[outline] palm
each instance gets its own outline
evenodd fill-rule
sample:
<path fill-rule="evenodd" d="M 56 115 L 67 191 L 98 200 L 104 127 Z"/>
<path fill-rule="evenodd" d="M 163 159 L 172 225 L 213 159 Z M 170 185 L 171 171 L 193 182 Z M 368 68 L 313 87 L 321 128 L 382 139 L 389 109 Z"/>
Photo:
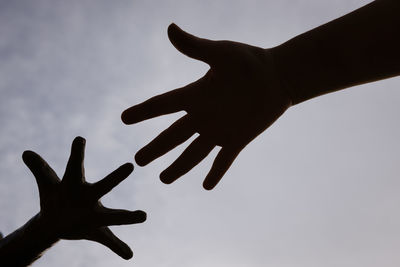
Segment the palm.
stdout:
<path fill-rule="evenodd" d="M 56 174 L 48 164 L 38 155 L 31 151 L 25 151 L 23 155 L 23 159 L 34 175 L 38 184 L 40 197 L 40 204 L 41 208 L 40 215 L 41 219 L 45 222 L 49 229 L 57 238 L 68 239 L 86 239 L 96 241 L 108 247 L 123 258 L 128 259 L 132 257 L 132 252 L 128 246 L 114 235 L 107 226 L 138 223 L 145 221 L 147 215 L 142 211 L 131 211 L 110 209 L 103 207 L 99 199 L 122 181 L 129 176 L 133 169 L 133 164 L 127 163 L 119 168 L 100 181 L 93 184 L 87 183 L 85 180 L 83 163 L 84 157 L 85 140 L 78 136 L 74 141 L 72 145 L 71 153 L 63 179 L 61 181 Z"/>
<path fill-rule="evenodd" d="M 183 110 L 188 114 L 177 121 L 136 154 L 136 160 L 139 165 L 145 165 L 176 147 L 188 139 L 196 132 L 200 134 L 173 164 L 161 173 L 160 177 L 163 182 L 171 183 L 194 167 L 208 155 L 215 146 L 222 147 L 216 158 L 210 171 L 205 179 L 203 186 L 207 189 L 212 189 L 219 181 L 242 149 L 259 134 L 271 125 L 290 105 L 290 100 L 282 90 L 273 67 L 271 51 L 240 43 L 228 41 L 212 41 L 195 37 L 182 31 L 175 25 L 171 25 L 168 32 L 170 40 L 179 51 L 191 57 L 208 63 L 211 67 L 205 76 L 197 81 L 186 86 L 152 98 L 140 104 L 127 109 L 122 115 L 122 120 L 128 124 L 136 123 L 153 117 Z"/>

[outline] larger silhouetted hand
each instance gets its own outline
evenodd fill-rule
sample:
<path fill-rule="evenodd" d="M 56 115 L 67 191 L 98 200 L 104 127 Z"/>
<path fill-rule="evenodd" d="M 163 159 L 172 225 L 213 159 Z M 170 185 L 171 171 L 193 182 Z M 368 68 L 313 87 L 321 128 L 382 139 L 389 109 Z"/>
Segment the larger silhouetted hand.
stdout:
<path fill-rule="evenodd" d="M 124 259 L 130 259 L 133 254 L 129 246 L 115 236 L 107 226 L 140 223 L 146 221 L 146 213 L 140 210 L 132 211 L 105 208 L 101 203 L 99 199 L 110 191 L 123 180 L 129 176 L 133 169 L 133 165 L 129 163 L 123 165 L 101 180 L 93 184 L 85 181 L 84 167 L 83 163 L 84 159 L 85 141 L 82 137 L 78 137 L 73 141 L 70 157 L 62 181 L 49 165 L 36 152 L 28 151 L 23 152 L 23 160 L 35 177 L 39 188 L 40 204 L 40 212 L 22 227 L 0 241 L 0 266 L 26 266 L 39 257 L 42 252 L 60 239 L 68 239 L 72 240 L 85 239 L 98 242 L 106 246 Z"/>
<path fill-rule="evenodd" d="M 182 31 L 177 25 L 171 24 L 168 29 L 168 35 L 171 42 L 179 51 L 190 57 L 207 63 L 210 67 L 209 71 L 200 79 L 184 87 L 154 97 L 142 103 L 125 110 L 122 114 L 122 121 L 127 124 L 132 124 L 161 115 L 177 112 L 182 110 L 188 113 L 178 120 L 137 153 L 135 157 L 137 163 L 142 166 L 147 164 L 166 153 L 187 140 L 195 133 L 200 134 L 179 157 L 176 161 L 159 175 L 163 183 L 171 183 L 189 171 L 206 157 L 215 146 L 220 146 L 221 148 L 203 184 L 205 189 L 212 189 L 221 179 L 241 150 L 258 135 L 271 125 L 291 104 L 289 97 L 283 89 L 276 75 L 271 50 L 230 41 L 215 41 L 199 38 Z"/>

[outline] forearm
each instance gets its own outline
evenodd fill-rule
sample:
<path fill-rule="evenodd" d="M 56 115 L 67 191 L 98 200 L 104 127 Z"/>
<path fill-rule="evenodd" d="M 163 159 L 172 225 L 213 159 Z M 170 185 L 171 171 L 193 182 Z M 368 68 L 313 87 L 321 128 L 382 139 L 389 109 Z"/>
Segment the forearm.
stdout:
<path fill-rule="evenodd" d="M 395 76 L 400 74 L 400 0 L 377 0 L 355 11 L 296 37 L 273 49 L 275 63 L 283 83 L 286 87 L 292 99 L 293 105 L 317 96 L 356 85 L 374 81 Z"/>
<path fill-rule="evenodd" d="M 51 228 L 48 227 L 41 221 L 39 213 L 23 226 L 7 236 L 0 240 L 0 266 L 4 267 L 13 266 L 17 267 L 30 265 L 35 260 L 40 257 L 43 252 L 59 240 L 51 232 Z"/>

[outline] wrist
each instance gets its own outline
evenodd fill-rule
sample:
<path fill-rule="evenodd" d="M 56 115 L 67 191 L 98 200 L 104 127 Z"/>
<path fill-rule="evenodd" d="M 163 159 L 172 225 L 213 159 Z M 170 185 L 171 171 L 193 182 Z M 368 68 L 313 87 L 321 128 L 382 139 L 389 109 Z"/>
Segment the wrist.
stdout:
<path fill-rule="evenodd" d="M 270 48 L 264 49 L 266 56 L 269 60 L 273 70 L 273 74 L 275 77 L 277 81 L 279 89 L 287 99 L 288 101 L 288 107 L 293 106 L 291 105 L 297 104 L 296 102 L 296 98 L 295 93 L 292 87 L 288 81 L 286 76 L 285 74 L 281 69 L 278 63 L 279 63 L 279 59 L 277 49 L 275 46 L 274 48 Z"/>
<path fill-rule="evenodd" d="M 43 252 L 59 240 L 51 231 L 51 227 L 45 223 L 39 213 L 33 217 L 21 227 L 2 239 L 0 243 L 0 266 L 27 266 L 36 259 L 40 257 Z"/>
<path fill-rule="evenodd" d="M 44 216 L 43 215 L 43 214 L 39 212 L 36 216 L 35 216 L 30 220 L 33 220 L 32 225 L 36 232 L 40 234 L 43 238 L 43 239 L 53 243 L 58 241 L 60 238 L 60 234 L 58 230 L 50 220 Z"/>

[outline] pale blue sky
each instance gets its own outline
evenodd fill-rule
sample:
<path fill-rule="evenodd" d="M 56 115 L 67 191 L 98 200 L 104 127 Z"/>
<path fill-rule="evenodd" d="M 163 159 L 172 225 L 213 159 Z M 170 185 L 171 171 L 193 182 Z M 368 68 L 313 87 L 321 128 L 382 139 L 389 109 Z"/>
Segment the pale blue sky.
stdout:
<path fill-rule="evenodd" d="M 61 241 L 32 266 L 44 267 L 53 266 L 142 266 L 191 267 L 204 266 L 345 267 L 400 266 L 400 229 L 400 188 L 399 127 L 400 78 L 392 79 L 356 87 L 308 101 L 292 108 L 269 129 L 243 151 L 217 188 L 209 193 L 201 188 L 202 181 L 209 168 L 216 151 L 195 169 L 172 185 L 163 185 L 157 175 L 173 161 L 185 145 L 144 168 L 136 166 L 133 174 L 102 201 L 110 207 L 144 210 L 148 212 L 148 222 L 138 225 L 112 228 L 134 251 L 134 258 L 126 262 L 104 247 L 88 241 Z M 212 39 L 228 39 L 265 47 L 275 46 L 294 36 L 371 2 L 359 0 L 175 1 L 140 1 L 120 0 L 108 1 L 0 0 L 0 190 L 0 230 L 6 235 L 23 224 L 39 210 L 38 193 L 34 179 L 21 160 L 22 151 L 29 149 L 39 152 L 62 176 L 73 138 L 79 134 L 87 139 L 86 172 L 89 181 L 96 181 L 127 161 L 132 162 L 134 153 L 182 114 L 166 116 L 132 126 L 124 126 L 120 120 L 120 114 L 125 108 L 158 94 L 189 83 L 205 73 L 207 66 L 179 54 L 168 41 L 166 29 L 172 21 L 193 34 Z"/>

